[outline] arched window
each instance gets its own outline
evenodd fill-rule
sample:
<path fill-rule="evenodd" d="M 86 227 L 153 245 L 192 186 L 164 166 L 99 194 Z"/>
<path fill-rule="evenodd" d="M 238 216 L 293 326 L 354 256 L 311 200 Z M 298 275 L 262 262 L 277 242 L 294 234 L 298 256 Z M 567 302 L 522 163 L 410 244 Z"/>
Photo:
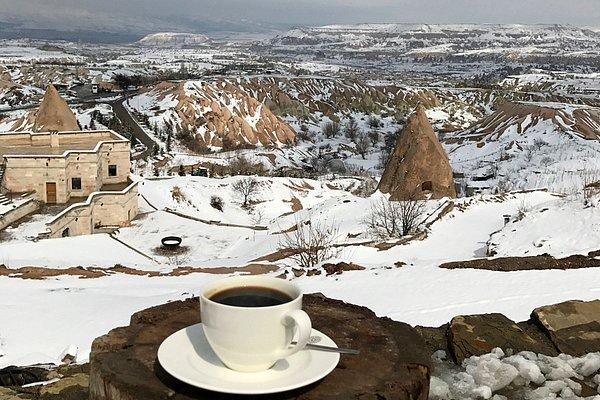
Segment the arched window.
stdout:
<path fill-rule="evenodd" d="M 432 181 L 426 181 L 422 183 L 421 186 L 422 191 L 433 191 L 433 186 Z"/>
<path fill-rule="evenodd" d="M 68 237 L 70 235 L 70 231 L 69 228 L 65 228 L 67 229 L 64 229 L 62 233 L 62 237 Z"/>

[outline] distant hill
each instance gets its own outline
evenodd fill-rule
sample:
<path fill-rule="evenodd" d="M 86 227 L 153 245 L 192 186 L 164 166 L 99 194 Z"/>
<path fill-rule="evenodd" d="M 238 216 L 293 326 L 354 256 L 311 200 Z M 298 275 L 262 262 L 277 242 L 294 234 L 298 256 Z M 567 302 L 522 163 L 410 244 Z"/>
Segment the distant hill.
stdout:
<path fill-rule="evenodd" d="M 442 25 L 420 24 L 360 24 L 356 25 L 333 25 L 293 29 L 272 39 L 268 43 L 274 50 L 297 51 L 301 48 L 304 53 L 329 54 L 359 52 L 364 56 L 373 52 L 378 57 L 385 54 L 417 60 L 449 60 L 462 62 L 480 60 L 526 60 L 538 62 L 546 62 L 557 58 L 586 60 L 594 66 L 598 55 L 598 46 L 600 42 L 600 31 L 596 28 L 584 28 L 566 25 L 466 24 Z"/>
<path fill-rule="evenodd" d="M 192 46 L 204 44 L 210 39 L 206 36 L 201 34 L 187 33 L 163 32 L 160 32 L 147 35 L 136 43 L 143 46 L 162 47 L 173 47 Z"/>

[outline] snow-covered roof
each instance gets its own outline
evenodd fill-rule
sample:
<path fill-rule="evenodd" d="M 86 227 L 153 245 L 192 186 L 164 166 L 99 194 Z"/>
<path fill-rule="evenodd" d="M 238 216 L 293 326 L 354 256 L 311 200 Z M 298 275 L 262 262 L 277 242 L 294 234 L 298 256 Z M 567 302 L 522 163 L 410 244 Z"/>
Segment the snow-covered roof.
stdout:
<path fill-rule="evenodd" d="M 58 132 L 59 137 L 58 146 L 51 146 L 51 132 L 19 132 L 0 135 L 0 157 L 64 157 L 72 152 L 97 152 L 99 148 L 103 143 L 116 142 L 128 142 L 128 139 L 117 133 L 111 130 L 97 130 L 95 131 L 78 131 Z"/>

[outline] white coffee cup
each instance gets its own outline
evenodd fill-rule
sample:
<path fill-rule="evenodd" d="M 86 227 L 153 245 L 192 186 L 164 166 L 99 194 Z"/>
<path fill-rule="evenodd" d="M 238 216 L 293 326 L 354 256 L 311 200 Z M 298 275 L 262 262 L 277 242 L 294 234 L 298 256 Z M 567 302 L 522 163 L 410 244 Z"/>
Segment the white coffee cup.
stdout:
<path fill-rule="evenodd" d="M 279 360 L 287 357 L 301 350 L 306 346 L 311 334 L 311 320 L 302 309 L 302 293 L 297 286 L 283 279 L 261 276 L 240 276 L 219 280 L 208 284 L 203 288 L 200 298 L 202 326 L 208 342 L 215 353 L 225 365 L 231 369 L 244 372 L 255 372 L 269 369 Z M 226 305 L 210 300 L 214 295 L 222 291 L 237 287 L 259 287 L 272 289 L 286 294 L 293 300 L 279 305 L 261 307 L 245 307 Z M 297 330 L 297 345 L 290 345 Z"/>

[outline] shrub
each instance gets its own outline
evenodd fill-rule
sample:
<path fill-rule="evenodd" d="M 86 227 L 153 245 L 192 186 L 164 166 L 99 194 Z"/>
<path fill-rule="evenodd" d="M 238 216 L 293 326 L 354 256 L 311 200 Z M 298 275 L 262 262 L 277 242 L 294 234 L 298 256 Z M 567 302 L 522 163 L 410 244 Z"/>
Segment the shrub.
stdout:
<path fill-rule="evenodd" d="M 368 132 L 368 136 L 373 146 L 375 146 L 379 141 L 379 133 L 377 130 L 373 129 Z"/>
<path fill-rule="evenodd" d="M 379 162 L 379 167 L 384 170 L 395 148 L 396 144 L 401 132 L 401 128 L 395 131 L 385 135 L 383 145 L 381 149 L 380 157 Z"/>
<path fill-rule="evenodd" d="M 340 127 L 339 123 L 335 122 L 328 122 L 323 125 L 322 131 L 324 135 L 326 138 L 330 138 L 338 136 L 340 132 Z"/>
<path fill-rule="evenodd" d="M 370 177 L 366 177 L 368 178 L 363 179 L 359 185 L 356 189 L 352 191 L 352 194 L 359 197 L 368 197 L 374 193 L 377 188 L 377 181 Z"/>
<path fill-rule="evenodd" d="M 350 118 L 346 124 L 345 123 L 344 130 L 345 136 L 352 141 L 355 141 L 359 134 L 360 130 L 358 124 L 354 118 Z"/>
<path fill-rule="evenodd" d="M 541 165 L 546 167 L 553 163 L 553 159 L 551 157 L 547 156 L 545 157 L 543 157 L 541 161 L 540 160 Z"/>
<path fill-rule="evenodd" d="M 186 201 L 186 199 L 185 195 L 180 188 L 181 187 L 175 186 L 171 189 L 171 193 L 172 199 L 179 203 L 180 202 Z"/>
<path fill-rule="evenodd" d="M 210 205 L 215 209 L 222 212 L 223 211 L 224 203 L 223 199 L 219 196 L 215 195 L 212 195 L 210 199 Z"/>
<path fill-rule="evenodd" d="M 334 224 L 325 224 L 309 217 L 305 223 L 296 219 L 296 229 L 291 232 L 285 233 L 279 244 L 279 250 L 288 251 L 292 252 L 289 258 L 297 262 L 300 267 L 307 268 L 313 268 L 322 262 L 335 257 L 339 254 L 340 248 L 333 246 L 339 234 L 339 228 Z"/>
<path fill-rule="evenodd" d="M 300 131 L 297 133 L 297 137 L 302 140 L 305 141 L 313 142 L 314 139 L 312 134 L 309 130 L 308 126 L 306 124 L 302 124 L 300 127 Z"/>
<path fill-rule="evenodd" d="M 265 175 L 267 171 L 262 163 L 254 163 L 250 161 L 245 157 L 240 155 L 228 164 L 229 175 Z"/>
<path fill-rule="evenodd" d="M 407 235 L 411 233 L 417 228 L 419 224 L 425 209 L 425 202 L 422 200 L 412 199 L 401 201 L 390 201 L 382 197 L 371 205 L 371 210 L 364 223 L 372 235 L 380 239 L 399 238 Z"/>
<path fill-rule="evenodd" d="M 372 115 L 371 117 L 370 115 L 367 121 L 369 127 L 373 128 L 377 128 L 380 126 L 381 122 L 379 118 L 375 116 Z"/>
<path fill-rule="evenodd" d="M 537 149 L 535 150 L 540 150 L 544 147 L 548 145 L 548 143 L 542 139 L 540 138 L 535 138 L 533 142 L 533 148 Z"/>

